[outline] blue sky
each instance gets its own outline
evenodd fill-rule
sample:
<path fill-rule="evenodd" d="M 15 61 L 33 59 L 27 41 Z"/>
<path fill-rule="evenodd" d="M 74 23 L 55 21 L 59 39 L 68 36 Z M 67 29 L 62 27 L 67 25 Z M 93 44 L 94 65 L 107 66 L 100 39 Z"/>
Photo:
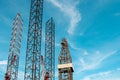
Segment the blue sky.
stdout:
<path fill-rule="evenodd" d="M 55 44 L 56 52 L 55 51 L 56 58 L 55 56 L 56 62 L 56 80 L 58 80 L 58 73 L 57 69 L 58 55 L 60 51 L 61 46 L 60 45 L 61 40 L 63 37 L 67 38 L 69 45 L 70 51 L 73 61 L 74 69 L 75 71 L 73 77 L 74 75 L 74 80 L 120 80 L 120 63 L 119 65 L 120 60 L 119 56 L 120 56 L 120 7 L 120 0 L 66 0 L 44 0 L 43 24 L 43 30 L 42 35 L 43 33 L 42 44 L 42 54 L 44 54 L 44 42 L 45 22 L 51 17 L 53 17 L 55 22 L 56 31 L 56 46 Z M 6 0 L 1 0 L 0 3 L 0 76 L 1 80 L 3 80 L 6 69 L 6 66 L 8 57 L 8 53 L 10 42 L 13 19 L 17 13 L 18 12 L 20 12 L 24 21 L 23 32 L 20 57 L 19 70 L 19 77 L 18 75 L 19 80 L 23 80 L 24 76 L 25 59 L 26 53 L 26 43 L 27 37 L 29 16 L 30 4 L 30 0 L 10 0 L 4 1 Z"/>

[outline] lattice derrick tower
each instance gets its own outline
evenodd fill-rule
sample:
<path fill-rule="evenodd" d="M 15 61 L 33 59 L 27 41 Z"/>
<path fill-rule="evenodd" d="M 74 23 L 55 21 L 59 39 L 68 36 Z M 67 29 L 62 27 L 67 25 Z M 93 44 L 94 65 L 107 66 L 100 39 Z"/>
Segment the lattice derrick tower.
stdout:
<path fill-rule="evenodd" d="M 51 18 L 46 22 L 45 33 L 45 66 L 46 72 L 50 73 L 49 74 L 49 80 L 55 80 L 55 24 L 53 20 L 53 18 Z"/>
<path fill-rule="evenodd" d="M 42 31 L 42 23 L 43 7 L 43 0 L 31 0 L 30 14 L 29 21 L 28 32 L 27 45 L 26 56 L 25 71 L 24 80 L 40 80 L 40 61 L 41 47 Z"/>
<path fill-rule="evenodd" d="M 74 72 L 72 63 L 72 59 L 69 51 L 68 44 L 67 40 L 64 38 L 63 40 L 62 38 L 61 47 L 62 45 L 61 49 L 58 60 L 59 61 L 58 64 L 59 62 L 58 66 L 59 76 L 59 80 L 73 80 L 73 72 Z"/>
<path fill-rule="evenodd" d="M 19 60 L 20 52 L 21 42 L 22 34 L 23 20 L 21 17 L 20 13 L 17 13 L 16 17 L 14 19 L 12 30 L 11 38 L 10 42 L 10 46 L 9 50 L 8 59 L 7 68 L 5 76 L 5 80 L 17 80 L 18 74 Z"/>

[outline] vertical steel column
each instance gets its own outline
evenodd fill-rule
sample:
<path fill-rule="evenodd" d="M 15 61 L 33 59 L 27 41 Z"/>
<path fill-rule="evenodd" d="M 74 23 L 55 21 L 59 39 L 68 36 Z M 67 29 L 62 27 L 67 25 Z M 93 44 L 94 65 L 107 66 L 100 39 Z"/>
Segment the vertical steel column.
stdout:
<path fill-rule="evenodd" d="M 7 70 L 5 76 L 5 80 L 17 80 L 18 74 L 19 60 L 20 51 L 21 43 L 22 33 L 23 21 L 19 13 L 17 13 L 16 17 L 14 19 L 12 30 L 12 35 L 11 33 L 12 37 L 11 35 L 10 45 L 8 57 Z"/>
<path fill-rule="evenodd" d="M 73 70 L 74 72 L 72 64 L 72 60 L 68 47 L 68 43 L 66 39 L 62 39 L 61 46 L 62 44 L 62 46 L 59 56 L 58 60 L 59 62 L 58 66 L 59 76 L 59 80 L 73 80 Z"/>
<path fill-rule="evenodd" d="M 25 71 L 24 80 L 40 80 L 40 61 L 41 47 L 42 31 L 42 23 L 43 7 L 43 0 L 31 0 L 30 16 L 29 19 L 28 33 L 27 44 L 26 56 Z"/>
<path fill-rule="evenodd" d="M 46 27 L 45 32 L 45 66 L 46 72 L 50 73 L 49 74 L 49 80 L 55 80 L 55 24 L 53 20 L 53 18 L 51 18 L 46 22 L 46 26 L 45 29 Z"/>

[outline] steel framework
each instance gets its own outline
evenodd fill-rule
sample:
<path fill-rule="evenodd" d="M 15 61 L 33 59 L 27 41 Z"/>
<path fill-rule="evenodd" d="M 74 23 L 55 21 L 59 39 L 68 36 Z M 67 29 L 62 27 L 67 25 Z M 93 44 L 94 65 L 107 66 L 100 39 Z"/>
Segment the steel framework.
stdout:
<path fill-rule="evenodd" d="M 27 45 L 26 56 L 25 71 L 24 80 L 40 80 L 40 61 L 41 47 L 42 31 L 42 23 L 43 7 L 43 0 L 31 0 L 31 5 L 30 12 L 29 23 L 28 32 Z"/>
<path fill-rule="evenodd" d="M 8 59 L 7 68 L 5 76 L 5 80 L 17 80 L 18 74 L 19 60 L 20 51 L 21 43 L 22 33 L 23 21 L 19 13 L 17 13 L 16 17 L 14 19 L 12 30 L 12 35 L 11 33 L 12 37 L 11 35 L 10 46 L 9 50 Z"/>
<path fill-rule="evenodd" d="M 59 61 L 58 69 L 59 73 L 59 80 L 73 80 L 73 72 L 74 72 L 72 64 L 72 60 L 68 47 L 68 43 L 66 39 L 65 38 L 61 40 L 63 41 L 61 43 L 62 47 L 59 55 L 58 61 Z"/>
<path fill-rule="evenodd" d="M 45 66 L 46 72 L 50 73 L 49 74 L 49 80 L 55 80 L 55 24 L 53 20 L 53 18 L 51 18 L 46 22 L 46 26 L 45 29 L 46 27 L 45 32 Z"/>

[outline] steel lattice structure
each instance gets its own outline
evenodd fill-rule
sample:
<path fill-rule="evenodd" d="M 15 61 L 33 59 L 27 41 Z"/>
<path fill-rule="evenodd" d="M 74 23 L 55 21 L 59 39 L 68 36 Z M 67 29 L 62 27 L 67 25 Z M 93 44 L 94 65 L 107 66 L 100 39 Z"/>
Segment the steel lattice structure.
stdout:
<path fill-rule="evenodd" d="M 53 18 L 51 18 L 46 22 L 45 33 L 45 66 L 46 72 L 50 73 L 49 74 L 49 80 L 55 80 L 55 24 L 53 20 Z"/>
<path fill-rule="evenodd" d="M 7 70 L 5 76 L 5 80 L 17 80 L 18 74 L 19 60 L 20 51 L 21 43 L 22 33 L 23 21 L 19 13 L 17 13 L 16 17 L 14 19 L 12 30 L 12 35 L 11 33 L 12 37 L 11 35 L 10 45 L 8 57 Z"/>
<path fill-rule="evenodd" d="M 59 62 L 58 68 L 59 74 L 59 80 L 73 80 L 73 70 L 74 72 L 72 64 L 72 59 L 69 51 L 68 44 L 67 40 L 65 38 L 63 39 L 62 40 L 61 45 L 62 45 L 61 49 L 58 60 Z"/>
<path fill-rule="evenodd" d="M 30 12 L 29 23 L 28 32 L 27 45 L 26 56 L 25 71 L 24 80 L 40 80 L 40 61 L 41 47 L 42 31 L 42 23 L 43 7 L 43 0 L 31 0 L 31 5 Z"/>

